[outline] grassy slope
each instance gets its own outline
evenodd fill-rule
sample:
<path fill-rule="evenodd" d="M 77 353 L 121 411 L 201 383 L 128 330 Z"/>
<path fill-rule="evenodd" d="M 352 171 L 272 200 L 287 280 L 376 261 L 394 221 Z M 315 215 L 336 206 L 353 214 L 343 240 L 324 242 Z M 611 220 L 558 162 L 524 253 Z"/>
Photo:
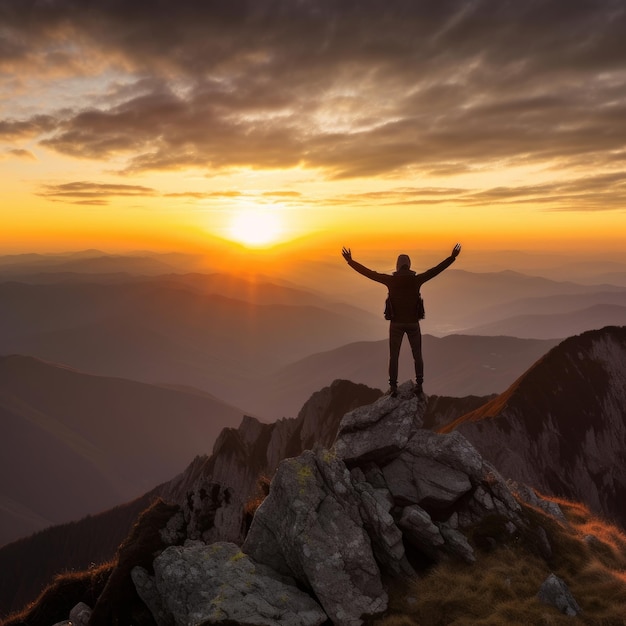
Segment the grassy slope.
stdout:
<path fill-rule="evenodd" d="M 593 516 L 583 505 L 557 500 L 570 524 L 561 524 L 537 510 L 525 506 L 537 524 L 545 529 L 553 549 L 553 555 L 547 559 L 541 556 L 532 532 L 499 545 L 493 550 L 477 550 L 477 561 L 473 566 L 451 561 L 440 563 L 419 579 L 404 586 L 392 586 L 390 611 L 386 617 L 377 621 L 376 626 L 509 626 L 515 624 L 555 626 L 562 625 L 623 626 L 626 622 L 626 536 L 618 529 Z M 536 596 L 540 587 L 551 571 L 564 580 L 583 611 L 576 618 L 563 615 L 556 609 L 541 603 Z M 479 537 L 481 528 L 474 532 L 474 544 Z"/>

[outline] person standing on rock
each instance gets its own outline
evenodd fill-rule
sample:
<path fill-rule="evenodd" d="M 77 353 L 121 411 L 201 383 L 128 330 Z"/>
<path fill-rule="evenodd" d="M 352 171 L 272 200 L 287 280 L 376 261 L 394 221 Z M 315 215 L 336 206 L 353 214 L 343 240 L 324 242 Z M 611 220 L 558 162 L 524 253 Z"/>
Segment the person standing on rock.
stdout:
<path fill-rule="evenodd" d="M 390 320 L 389 335 L 389 389 L 387 394 L 395 397 L 397 393 L 398 365 L 401 345 L 405 333 L 408 338 L 414 359 L 416 380 L 414 391 L 417 395 L 423 394 L 423 363 L 421 343 L 421 333 L 419 321 L 424 317 L 423 303 L 420 294 L 420 288 L 424 283 L 438 275 L 452 264 L 461 251 L 461 245 L 457 243 L 454 247 L 450 256 L 436 266 L 422 273 L 418 274 L 410 269 L 411 263 L 409 256 L 401 253 L 397 258 L 396 271 L 392 274 L 384 274 L 371 270 L 352 259 L 351 249 L 342 247 L 342 256 L 353 269 L 368 278 L 385 285 L 389 292 L 385 310 L 385 318 Z"/>

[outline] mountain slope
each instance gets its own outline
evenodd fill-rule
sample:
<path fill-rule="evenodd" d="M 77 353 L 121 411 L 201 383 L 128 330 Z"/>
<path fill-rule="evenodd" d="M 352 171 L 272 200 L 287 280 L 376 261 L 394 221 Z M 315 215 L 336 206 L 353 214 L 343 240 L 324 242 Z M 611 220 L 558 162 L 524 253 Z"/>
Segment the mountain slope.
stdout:
<path fill-rule="evenodd" d="M 587 331 L 613 325 L 621 325 L 626 324 L 626 306 L 606 304 L 597 304 L 586 308 L 559 314 L 534 314 L 520 315 L 481 325 L 468 329 L 464 332 L 473 335 L 505 335 L 526 338 L 548 339 L 553 338 L 564 338 Z"/>
<path fill-rule="evenodd" d="M 162 481 L 183 470 L 193 456 L 204 452 L 225 426 L 239 422 L 243 412 L 207 394 L 196 391 L 160 387 L 127 380 L 89 375 L 24 356 L 0 357 L 0 416 L 3 426 L 3 436 L 0 442 L 0 545 L 47 526 L 97 512 L 137 496 Z"/>
<path fill-rule="evenodd" d="M 626 366 L 626 327 L 608 327 L 569 338 L 551 350 L 505 392 L 478 409 L 460 418 L 443 431 L 459 430 L 505 475 L 549 493 L 585 502 L 595 511 L 612 519 L 626 528 Z"/>
<path fill-rule="evenodd" d="M 556 344 L 558 340 L 536 340 L 511 337 L 483 337 L 463 335 L 451 335 L 441 338 L 423 335 L 423 352 L 425 363 L 425 391 L 430 394 L 461 397 L 471 395 L 482 396 L 503 391 L 520 375 Z M 314 354 L 281 369 L 266 379 L 256 405 L 263 408 L 271 403 L 281 415 L 292 415 L 305 397 L 337 378 L 344 378 L 373 387 L 387 388 L 388 340 L 381 341 L 352 343 L 330 351 Z M 414 376 L 414 368 L 409 346 L 405 339 L 400 359 L 400 379 L 404 380 Z"/>
<path fill-rule="evenodd" d="M 496 322 L 511 317 L 525 315 L 549 315 L 570 313 L 598 305 L 609 305 L 626 306 L 626 289 L 620 290 L 603 291 L 599 286 L 596 291 L 582 294 L 578 293 L 555 295 L 518 299 L 500 304 L 486 307 L 476 314 L 467 317 L 467 324 L 468 328 Z"/>

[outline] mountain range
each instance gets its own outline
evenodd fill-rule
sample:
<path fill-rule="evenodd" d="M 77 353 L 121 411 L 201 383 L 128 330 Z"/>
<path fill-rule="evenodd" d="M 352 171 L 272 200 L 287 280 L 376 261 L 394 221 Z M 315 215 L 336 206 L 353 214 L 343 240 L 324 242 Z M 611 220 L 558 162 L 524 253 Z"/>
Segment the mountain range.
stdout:
<path fill-rule="evenodd" d="M 448 335 L 440 338 L 423 334 L 422 346 L 425 365 L 425 390 L 430 394 L 461 397 L 472 395 L 483 396 L 502 391 L 559 341 L 552 340 L 519 339 L 515 337 L 493 336 Z M 351 343 L 336 349 L 311 355 L 280 369 L 265 381 L 257 397 L 260 407 L 275 406 L 279 415 L 292 415 L 302 398 L 329 384 L 335 379 L 344 377 L 354 382 L 387 389 L 388 341 L 380 341 Z M 406 377 L 414 377 L 414 366 L 410 350 L 406 345 L 400 356 L 400 373 Z"/>
<path fill-rule="evenodd" d="M 435 396 L 425 397 L 422 410 L 423 428 L 442 433 L 460 432 L 501 474 L 552 495 L 581 501 L 601 516 L 608 517 L 624 529 L 626 525 L 626 511 L 623 506 L 626 484 L 623 460 L 626 447 L 626 327 L 609 327 L 566 339 L 549 351 L 502 394 L 489 398 L 448 398 Z M 226 428 L 216 440 L 211 456 L 198 456 L 183 473 L 154 489 L 141 500 L 102 515 L 116 532 L 121 532 L 131 513 L 157 495 L 169 502 L 189 506 L 199 498 L 211 518 L 196 520 L 203 542 L 240 541 L 246 532 L 248 504 L 263 494 L 263 476 L 271 477 L 282 458 L 291 457 L 308 448 L 328 446 L 335 439 L 342 417 L 357 406 L 378 402 L 382 392 L 346 381 L 337 381 L 312 396 L 297 417 L 266 424 L 246 416 L 238 428 Z M 81 553 L 80 546 L 96 521 L 96 516 L 60 529 L 50 529 L 0 549 L 0 570 L 31 552 L 35 541 L 39 547 L 37 554 L 47 554 L 48 563 L 38 559 L 37 568 L 44 573 L 67 567 L 84 567 L 95 558 L 105 560 L 111 556 L 101 552 Z M 22 602 L 36 594 L 42 579 L 34 577 L 31 583 L 12 577 L 0 591 L 5 612 L 17 589 L 25 590 Z M 64 555 L 46 546 L 46 540 L 73 545 L 72 562 L 61 565 Z"/>
<path fill-rule="evenodd" d="M 24 255 L 0 258 L 0 296 L 4 304 L 0 317 L 0 354 L 25 354 L 95 374 L 120 377 L 155 384 L 168 383 L 198 388 L 266 419 L 295 414 L 311 392 L 341 376 L 378 387 L 386 386 L 386 356 L 382 345 L 388 328 L 381 314 L 384 290 L 337 263 L 310 262 L 306 280 L 294 273 L 268 276 L 258 273 L 186 272 L 180 268 L 199 265 L 197 258 L 180 255 L 114 256 L 92 250 L 72 255 Z M 449 395 L 499 393 L 560 338 L 604 326 L 625 323 L 626 289 L 618 286 L 556 281 L 509 271 L 476 273 L 452 268 L 424 286 L 427 316 L 423 323 L 428 392 Z M 546 339 L 544 346 L 534 341 L 525 347 L 508 339 L 482 340 L 450 339 L 454 334 Z M 401 374 L 409 376 L 412 369 L 404 347 Z M 318 289 L 312 288 L 310 275 L 318 273 Z M 308 366 L 313 362 L 321 364 L 317 371 Z M 318 272 L 327 271 L 328 279 Z"/>

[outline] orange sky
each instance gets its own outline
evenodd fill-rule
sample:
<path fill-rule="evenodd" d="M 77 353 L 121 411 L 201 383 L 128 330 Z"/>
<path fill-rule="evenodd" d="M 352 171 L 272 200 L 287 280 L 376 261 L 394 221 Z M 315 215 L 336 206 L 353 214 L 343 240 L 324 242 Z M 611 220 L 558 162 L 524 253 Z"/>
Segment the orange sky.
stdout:
<path fill-rule="evenodd" d="M 111 251 L 134 249 L 211 249 L 213 236 L 262 244 L 305 238 L 309 249 L 342 243 L 358 247 L 395 248 L 413 243 L 423 249 L 446 249 L 458 240 L 471 249 L 577 250 L 622 256 L 626 221 L 626 84 L 625 12 L 607 0 L 581 5 L 563 14 L 556 0 L 528 5 L 447 1 L 424 7 L 395 1 L 370 0 L 356 5 L 328 1 L 272 3 L 271 9 L 237 0 L 224 6 L 187 0 L 161 3 L 146 15 L 140 4 L 93 2 L 87 12 L 68 0 L 45 4 L 0 0 L 0 206 L 4 220 L 0 240 L 3 252 L 99 248 Z"/>

